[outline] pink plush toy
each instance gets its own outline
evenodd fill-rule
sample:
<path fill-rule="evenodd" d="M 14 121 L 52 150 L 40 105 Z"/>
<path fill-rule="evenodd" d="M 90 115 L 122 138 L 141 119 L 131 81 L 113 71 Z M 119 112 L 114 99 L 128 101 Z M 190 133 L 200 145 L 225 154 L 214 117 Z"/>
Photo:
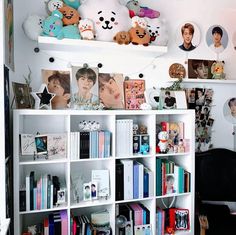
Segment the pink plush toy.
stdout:
<path fill-rule="evenodd" d="M 129 0 L 126 5 L 129 10 L 130 17 L 132 18 L 134 16 L 144 17 L 153 18 L 158 18 L 160 16 L 160 12 L 149 8 L 147 7 L 140 6 L 137 0 Z"/>

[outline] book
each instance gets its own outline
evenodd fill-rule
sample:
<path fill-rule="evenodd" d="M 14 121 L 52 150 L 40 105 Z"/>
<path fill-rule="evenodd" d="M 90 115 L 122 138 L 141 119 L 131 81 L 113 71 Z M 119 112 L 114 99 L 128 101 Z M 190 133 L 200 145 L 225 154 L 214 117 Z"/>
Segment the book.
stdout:
<path fill-rule="evenodd" d="M 65 134 L 48 134 L 48 143 L 47 148 L 48 152 L 48 156 L 58 156 L 64 158 L 66 157 L 67 153 L 67 135 Z"/>
<path fill-rule="evenodd" d="M 20 211 L 26 211 L 26 190 L 24 189 L 20 189 L 19 194 L 20 209 Z"/>
<path fill-rule="evenodd" d="M 92 182 L 97 182 L 98 190 L 98 197 L 106 197 L 110 195 L 110 183 L 109 170 L 92 170 L 91 181 Z"/>
<path fill-rule="evenodd" d="M 20 134 L 20 138 L 21 154 L 24 155 L 34 155 L 32 154 L 36 153 L 35 136 L 32 134 Z"/>
<path fill-rule="evenodd" d="M 116 201 L 120 200 L 124 200 L 124 179 L 123 181 L 124 177 L 124 165 L 119 161 L 117 161 L 116 166 Z"/>
<path fill-rule="evenodd" d="M 139 110 L 141 104 L 145 103 L 145 98 L 144 94 L 145 88 L 145 80 L 131 79 L 129 80 L 124 81 L 124 87 L 125 105 L 125 109 L 135 110 Z"/>

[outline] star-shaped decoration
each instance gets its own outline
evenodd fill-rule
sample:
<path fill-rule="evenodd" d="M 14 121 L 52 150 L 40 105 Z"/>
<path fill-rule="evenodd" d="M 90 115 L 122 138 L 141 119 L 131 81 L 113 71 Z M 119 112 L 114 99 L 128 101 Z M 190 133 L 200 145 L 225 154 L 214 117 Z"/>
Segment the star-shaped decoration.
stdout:
<path fill-rule="evenodd" d="M 31 93 L 35 100 L 35 109 L 51 109 L 51 102 L 54 97 L 55 97 L 55 94 L 49 92 L 46 84 L 44 82 L 41 86 L 39 91 L 37 92 L 33 92 Z"/>

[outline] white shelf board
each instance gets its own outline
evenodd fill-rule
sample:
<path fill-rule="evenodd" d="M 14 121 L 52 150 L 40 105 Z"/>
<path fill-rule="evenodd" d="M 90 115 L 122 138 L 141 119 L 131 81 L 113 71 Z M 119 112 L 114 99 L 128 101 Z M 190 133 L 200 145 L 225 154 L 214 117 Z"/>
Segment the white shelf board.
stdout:
<path fill-rule="evenodd" d="M 133 55 L 139 54 L 145 56 L 153 56 L 157 57 L 167 53 L 167 46 L 157 46 L 149 45 L 151 46 L 135 45 L 130 44 L 128 45 L 120 45 L 114 42 L 95 41 L 91 40 L 69 39 L 65 39 L 59 40 L 53 37 L 39 36 L 38 39 L 38 45 L 40 50 L 57 51 L 76 52 L 74 53 L 82 52 L 98 53 L 102 55 L 104 53 L 109 53 L 115 54 L 119 53 L 120 54 L 129 53 L 125 55 L 135 54 Z"/>
<path fill-rule="evenodd" d="M 144 158 L 151 158 L 154 156 L 150 154 L 145 154 L 147 155 L 143 154 L 136 154 L 138 155 L 134 155 L 125 157 L 116 157 L 116 159 L 129 159 Z"/>
<path fill-rule="evenodd" d="M 184 83 L 192 83 L 205 84 L 209 84 L 207 83 L 212 84 L 236 84 L 236 79 L 225 80 L 223 79 L 196 79 L 186 78 L 181 81 Z M 172 80 L 172 78 L 167 82 L 173 82 L 178 80 L 177 78 L 173 78 Z"/>
<path fill-rule="evenodd" d="M 113 159 L 113 157 L 110 157 L 106 158 L 95 158 L 81 159 L 74 159 L 70 160 L 71 163 L 80 162 L 92 162 L 96 161 L 94 162 L 99 161 L 109 161 Z"/>
<path fill-rule="evenodd" d="M 90 207 L 103 206 L 108 205 L 112 205 L 113 203 L 114 202 L 110 199 L 106 200 L 104 199 L 105 200 L 101 200 L 87 201 L 82 201 L 79 203 L 75 203 L 70 206 L 71 209 L 81 208 Z"/>
<path fill-rule="evenodd" d="M 156 157 L 168 157 L 166 156 L 170 157 L 168 156 L 174 156 L 172 157 L 177 156 L 182 156 L 190 154 L 189 152 L 185 152 L 183 153 L 165 153 L 167 154 L 163 153 L 160 153 L 156 154 Z"/>
<path fill-rule="evenodd" d="M 140 198 L 136 199 L 122 200 L 114 202 L 117 204 L 124 203 L 137 202 L 141 201 L 140 202 L 142 201 L 153 200 L 153 197 L 148 197 L 144 198 Z"/>
<path fill-rule="evenodd" d="M 170 197 L 174 197 L 179 196 L 177 197 L 181 196 L 185 196 L 190 195 L 191 197 L 191 192 L 186 192 L 188 193 L 176 193 L 168 194 L 160 196 L 156 196 L 156 199 L 166 198 Z"/>
<path fill-rule="evenodd" d="M 50 159 L 39 159 L 33 160 L 33 157 L 31 158 L 32 157 L 28 158 L 28 161 L 27 158 L 24 158 L 24 160 L 20 160 L 19 165 L 33 165 L 48 164 L 52 164 L 63 163 L 67 162 L 67 159 L 66 158 L 56 159 L 48 158 Z"/>
<path fill-rule="evenodd" d="M 50 209 L 33 210 L 27 211 L 22 211 L 18 213 L 21 215 L 29 214 L 38 213 L 48 212 L 62 210 L 67 210 L 68 208 L 68 206 L 56 206 L 58 207 L 54 207 Z"/>

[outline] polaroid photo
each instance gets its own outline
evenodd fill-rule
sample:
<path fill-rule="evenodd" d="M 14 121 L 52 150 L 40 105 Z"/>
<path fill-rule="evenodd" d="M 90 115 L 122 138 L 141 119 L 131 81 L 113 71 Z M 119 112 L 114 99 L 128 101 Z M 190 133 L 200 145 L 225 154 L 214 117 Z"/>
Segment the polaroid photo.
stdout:
<path fill-rule="evenodd" d="M 92 200 L 97 199 L 97 182 L 91 182 L 91 198 Z"/>
<path fill-rule="evenodd" d="M 91 199 L 91 182 L 87 183 L 84 183 L 83 186 L 83 197 L 84 201 L 90 201 Z"/>
<path fill-rule="evenodd" d="M 36 153 L 36 154 L 40 155 L 41 154 L 46 154 L 48 153 L 47 148 L 48 140 L 48 136 L 46 135 L 36 135 L 35 137 Z"/>
<path fill-rule="evenodd" d="M 62 204 L 66 202 L 66 190 L 65 189 L 61 189 L 57 191 L 57 204 Z"/>

